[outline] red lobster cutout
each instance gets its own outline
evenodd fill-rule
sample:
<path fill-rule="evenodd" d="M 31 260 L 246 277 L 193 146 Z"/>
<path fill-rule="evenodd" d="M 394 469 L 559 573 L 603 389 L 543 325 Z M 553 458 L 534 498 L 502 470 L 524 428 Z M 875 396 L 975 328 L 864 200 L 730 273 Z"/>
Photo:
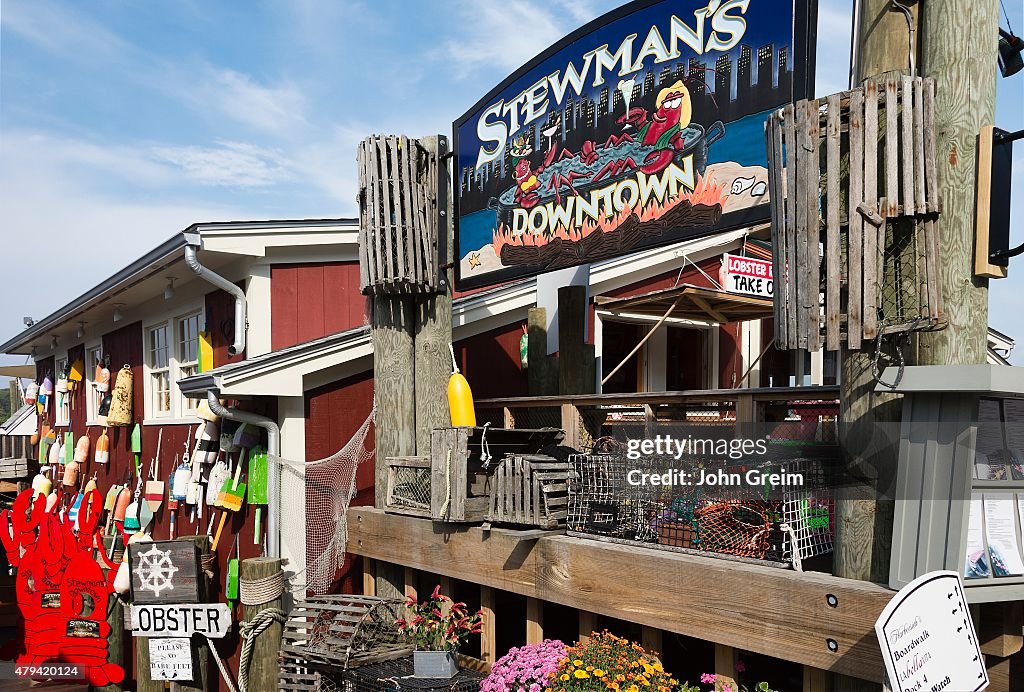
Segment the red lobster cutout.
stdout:
<path fill-rule="evenodd" d="M 50 662 L 77 664 L 84 668 L 87 681 L 96 687 L 121 682 L 124 678 L 123 668 L 107 661 L 109 625 L 105 620 L 114 571 L 106 578 L 92 555 L 93 546 L 103 547 L 97 529 L 104 501 L 97 490 L 91 490 L 83 499 L 76 533 L 72 522 L 45 511 L 46 498 L 29 489 L 18 495 L 13 509 L 0 514 L 0 538 L 11 565 L 17 568 L 16 589 L 18 605 L 24 620 L 23 650 L 17 658 L 17 665 L 36 666 Z"/>

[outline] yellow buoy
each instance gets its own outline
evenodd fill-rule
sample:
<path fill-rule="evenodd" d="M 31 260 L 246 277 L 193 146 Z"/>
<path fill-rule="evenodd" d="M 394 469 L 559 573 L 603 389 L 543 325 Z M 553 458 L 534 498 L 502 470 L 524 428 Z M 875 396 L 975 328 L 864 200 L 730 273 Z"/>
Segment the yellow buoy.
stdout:
<path fill-rule="evenodd" d="M 458 427 L 467 426 L 472 427 L 476 426 L 475 412 L 471 389 L 467 380 L 460 372 L 457 366 L 453 348 L 451 344 L 449 346 L 452 358 L 453 370 L 448 383 L 447 393 L 452 427 Z"/>

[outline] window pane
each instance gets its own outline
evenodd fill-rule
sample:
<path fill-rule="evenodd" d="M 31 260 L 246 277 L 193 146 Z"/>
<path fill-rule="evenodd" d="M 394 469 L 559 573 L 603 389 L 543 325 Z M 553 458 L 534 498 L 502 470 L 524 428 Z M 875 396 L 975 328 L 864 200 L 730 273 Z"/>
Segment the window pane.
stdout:
<path fill-rule="evenodd" d="M 196 409 L 198 404 L 197 400 L 186 397 L 182 395 L 180 398 L 180 406 L 179 413 L 188 411 L 192 411 Z M 180 375 L 180 379 L 189 377 L 198 374 L 198 366 L 194 364 L 192 365 L 184 365 L 179 368 Z"/>
<path fill-rule="evenodd" d="M 185 363 L 198 361 L 198 349 L 199 315 L 193 315 L 182 319 L 178 323 L 178 360 Z"/>
<path fill-rule="evenodd" d="M 168 352 L 167 327 L 165 325 L 153 328 L 150 332 L 150 353 L 149 364 L 152 369 L 162 369 L 168 367 Z"/>
<path fill-rule="evenodd" d="M 154 413 L 166 413 L 170 411 L 170 382 L 168 373 L 165 371 L 151 374 L 152 382 L 153 407 Z"/>

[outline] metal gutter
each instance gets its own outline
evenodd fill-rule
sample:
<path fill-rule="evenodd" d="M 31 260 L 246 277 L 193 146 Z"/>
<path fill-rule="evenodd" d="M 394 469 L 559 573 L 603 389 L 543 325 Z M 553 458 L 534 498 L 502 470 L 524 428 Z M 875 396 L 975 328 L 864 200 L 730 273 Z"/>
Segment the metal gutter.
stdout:
<path fill-rule="evenodd" d="M 280 440 L 280 428 L 276 422 L 265 416 L 223 407 L 214 391 L 207 392 L 207 401 L 212 412 L 223 418 L 262 427 L 267 431 L 267 450 L 269 455 L 279 458 L 281 449 Z M 280 467 L 277 459 L 271 459 L 268 465 L 268 498 L 267 553 L 269 557 L 280 557 L 279 529 L 281 508 L 280 503 Z"/>
<path fill-rule="evenodd" d="M 185 244 L 184 236 L 179 232 L 170 239 L 77 298 L 37 322 L 6 342 L 0 345 L 0 353 L 10 353 L 64 322 L 72 319 L 75 313 L 94 306 L 124 290 L 151 274 L 170 258 L 176 259 L 181 256 L 181 251 Z"/>
<path fill-rule="evenodd" d="M 234 356 L 244 352 L 248 325 L 246 310 L 247 305 L 244 291 L 232 282 L 203 265 L 198 258 L 198 252 L 202 247 L 202 239 L 199 232 L 187 231 L 183 233 L 186 243 L 184 250 L 185 263 L 201 278 L 213 285 L 233 295 L 235 299 L 235 305 L 233 342 L 228 348 L 228 354 Z"/>

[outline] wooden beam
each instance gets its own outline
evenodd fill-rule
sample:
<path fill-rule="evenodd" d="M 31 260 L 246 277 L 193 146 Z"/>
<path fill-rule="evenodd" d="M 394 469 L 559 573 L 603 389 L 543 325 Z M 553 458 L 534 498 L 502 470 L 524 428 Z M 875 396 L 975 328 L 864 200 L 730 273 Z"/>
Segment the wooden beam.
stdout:
<path fill-rule="evenodd" d="M 983 654 L 1006 658 L 1024 649 L 1024 602 L 1012 602 L 990 603 L 980 604 L 980 613 L 978 629 L 978 638 Z"/>
<path fill-rule="evenodd" d="M 404 585 L 403 592 L 405 597 L 418 600 L 418 594 L 416 584 L 416 578 L 415 570 L 407 567 L 404 570 Z"/>
<path fill-rule="evenodd" d="M 580 442 L 580 422 L 579 413 L 576 407 L 572 403 L 561 404 L 560 410 L 561 418 L 561 425 L 565 434 L 562 444 L 578 449 Z"/>
<path fill-rule="evenodd" d="M 579 610 L 579 632 L 578 641 L 583 642 L 588 641 L 597 628 L 597 614 L 587 611 Z"/>
<path fill-rule="evenodd" d="M 641 629 L 641 646 L 648 652 L 657 656 L 661 660 L 663 653 L 663 633 L 661 629 L 645 626 Z"/>
<path fill-rule="evenodd" d="M 526 644 L 537 644 L 543 641 L 544 637 L 543 628 L 543 603 L 540 599 L 528 597 L 526 611 Z"/>
<path fill-rule="evenodd" d="M 376 596 L 376 585 L 374 560 L 365 556 L 363 559 L 362 580 L 363 585 L 362 594 L 368 596 Z"/>
<path fill-rule="evenodd" d="M 697 295 L 693 295 L 691 298 L 692 302 L 699 307 L 716 321 L 720 323 L 727 323 L 730 321 L 720 312 L 716 310 L 703 298 Z"/>
<path fill-rule="evenodd" d="M 808 666 L 803 666 L 803 692 L 831 692 L 828 673 L 822 670 Z"/>
<path fill-rule="evenodd" d="M 457 578 L 582 610 L 832 671 L 837 671 L 880 682 L 883 668 L 873 624 L 893 593 L 877 584 L 837 578 L 821 573 L 804 573 L 753 564 L 564 536 L 520 538 L 514 531 L 437 523 L 356 506 L 348 511 L 349 552 Z M 828 607 L 827 595 L 837 598 L 837 608 Z M 838 644 L 835 652 L 828 651 L 829 638 Z"/>
<path fill-rule="evenodd" d="M 733 647 L 715 644 L 715 688 L 716 692 L 720 692 L 724 690 L 730 690 L 734 691 L 738 689 L 738 685 L 736 681 L 737 674 L 735 649 Z"/>
<path fill-rule="evenodd" d="M 486 586 L 480 586 L 480 596 L 482 616 L 481 645 L 481 657 L 487 664 L 493 664 L 497 658 L 496 645 L 495 595 L 493 588 Z"/>
<path fill-rule="evenodd" d="M 974 274 L 979 277 L 990 278 L 1007 278 L 1007 268 L 991 264 L 989 256 L 990 214 L 991 188 L 992 184 L 991 173 L 994 132 L 994 125 L 983 125 L 980 131 L 978 142 L 976 198 L 976 213 L 975 226 L 976 232 L 974 252 Z"/>

